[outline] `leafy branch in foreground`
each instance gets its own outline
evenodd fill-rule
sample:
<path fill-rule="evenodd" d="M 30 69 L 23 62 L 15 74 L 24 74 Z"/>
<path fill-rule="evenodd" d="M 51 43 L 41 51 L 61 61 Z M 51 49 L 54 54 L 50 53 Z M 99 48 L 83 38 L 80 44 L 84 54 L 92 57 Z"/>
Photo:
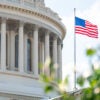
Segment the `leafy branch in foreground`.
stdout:
<path fill-rule="evenodd" d="M 84 89 L 83 88 L 82 95 L 82 100 L 100 100 L 100 62 L 99 64 L 100 59 L 100 55 L 97 53 L 100 52 L 100 48 L 95 48 L 97 49 L 92 48 L 88 48 L 90 49 L 87 49 L 86 54 L 89 58 L 91 70 L 91 74 L 87 77 L 82 76 L 82 75 L 78 77 L 77 82 L 80 86 L 83 86 L 87 80 L 87 83 L 88 81 L 89 87 Z M 96 64 L 92 63 L 94 62 L 98 62 Z M 94 61 L 94 57 L 96 60 L 97 61 Z"/>
<path fill-rule="evenodd" d="M 61 95 L 61 100 L 66 100 L 70 99 L 70 100 L 75 100 L 73 99 L 71 99 L 72 97 L 73 98 L 73 96 L 69 95 L 66 91 L 66 86 L 68 83 L 68 77 L 67 77 L 63 80 L 55 78 L 55 67 L 52 63 L 51 61 L 47 61 L 46 64 L 46 68 L 48 66 L 51 70 L 51 74 L 49 76 L 44 74 L 41 75 L 41 79 L 45 84 L 45 88 L 44 89 L 46 93 L 52 92 L 55 91 L 59 94 L 60 97 Z"/>
<path fill-rule="evenodd" d="M 46 82 L 44 83 L 46 84 L 44 89 L 46 93 L 52 92 L 55 91 L 60 95 L 62 99 L 60 100 L 68 100 L 70 98 L 70 99 L 70 100 L 75 100 L 73 99 L 71 99 L 72 98 L 73 98 L 73 96 L 68 94 L 65 89 L 65 88 L 68 83 L 68 78 L 67 78 L 64 80 L 63 81 L 59 80 L 54 80 L 50 77 L 48 77 L 45 75 L 40 76 L 42 77 L 42 81 Z"/>
<path fill-rule="evenodd" d="M 95 48 L 97 49 L 91 48 L 90 48 L 86 50 L 86 54 L 88 58 L 89 56 L 89 60 L 90 64 L 89 62 L 91 69 L 91 74 L 89 76 L 85 77 L 82 75 L 80 75 L 77 79 L 77 84 L 81 87 L 83 87 L 87 82 L 89 85 L 89 87 L 81 89 L 82 93 L 80 100 L 100 100 L 100 62 L 99 64 L 100 60 L 100 48 Z M 51 64 L 50 60 L 49 63 L 46 65 L 51 68 L 51 75 L 49 76 L 43 74 L 42 76 L 41 74 L 41 79 L 44 83 L 45 81 L 46 86 L 45 84 L 45 89 L 44 89 L 46 93 L 52 92 L 54 91 L 59 92 L 57 93 L 61 96 L 61 100 L 76 100 L 76 98 L 73 93 L 75 92 L 73 91 L 74 92 L 70 94 L 66 92 L 66 87 L 68 83 L 68 78 L 67 76 L 65 80 L 63 80 L 55 79 L 54 74 L 55 76 L 55 66 L 52 65 L 54 64 Z M 95 60 L 98 63 L 94 64 Z"/>

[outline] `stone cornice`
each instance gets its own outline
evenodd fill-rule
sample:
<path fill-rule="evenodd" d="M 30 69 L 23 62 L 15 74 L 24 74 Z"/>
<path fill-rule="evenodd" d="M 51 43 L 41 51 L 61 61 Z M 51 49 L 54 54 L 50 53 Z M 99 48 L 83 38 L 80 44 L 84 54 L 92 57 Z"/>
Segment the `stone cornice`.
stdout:
<path fill-rule="evenodd" d="M 18 13 L 22 13 L 28 15 L 37 17 L 41 19 L 49 21 L 49 23 L 51 23 L 59 29 L 60 29 L 60 30 L 62 34 L 62 38 L 66 37 L 65 36 L 66 31 L 65 28 L 59 20 L 59 22 L 49 17 L 44 14 L 40 13 L 36 11 L 26 9 L 14 6 L 4 5 L 6 4 L 0 4 L 0 8 L 7 10 L 5 9 L 9 10 L 14 11 L 17 13 L 18 11 Z"/>

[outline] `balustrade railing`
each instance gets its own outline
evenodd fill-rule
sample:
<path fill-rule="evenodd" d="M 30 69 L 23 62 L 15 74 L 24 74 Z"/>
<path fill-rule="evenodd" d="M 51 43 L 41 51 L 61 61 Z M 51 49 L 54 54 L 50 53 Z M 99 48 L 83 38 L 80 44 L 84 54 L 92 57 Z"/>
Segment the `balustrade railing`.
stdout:
<path fill-rule="evenodd" d="M 34 0 L 0 0 L 1 5 L 2 4 L 15 5 L 13 6 L 23 7 L 23 8 L 31 10 L 36 11 L 38 12 L 46 15 L 57 21 L 60 21 L 60 19 L 58 15 L 56 15 L 58 14 L 54 12 L 49 8 L 45 7 L 45 5 L 38 4 L 41 2 L 37 2 Z"/>

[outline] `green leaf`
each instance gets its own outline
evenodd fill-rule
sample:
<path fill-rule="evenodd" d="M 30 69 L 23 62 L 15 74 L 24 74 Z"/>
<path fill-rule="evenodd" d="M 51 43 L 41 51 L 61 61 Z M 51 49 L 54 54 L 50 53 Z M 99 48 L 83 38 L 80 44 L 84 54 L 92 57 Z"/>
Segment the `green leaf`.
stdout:
<path fill-rule="evenodd" d="M 45 92 L 48 93 L 53 91 L 54 90 L 53 86 L 49 85 L 48 84 L 45 88 Z"/>
<path fill-rule="evenodd" d="M 43 74 L 42 73 L 41 77 L 40 77 L 43 82 L 48 83 L 51 81 L 50 78 Z"/>
<path fill-rule="evenodd" d="M 77 78 L 77 83 L 81 86 L 83 86 L 85 81 L 84 77 L 81 76 Z"/>
<path fill-rule="evenodd" d="M 86 50 L 86 55 L 89 56 L 94 56 L 92 55 L 96 54 L 96 49 L 90 48 Z"/>

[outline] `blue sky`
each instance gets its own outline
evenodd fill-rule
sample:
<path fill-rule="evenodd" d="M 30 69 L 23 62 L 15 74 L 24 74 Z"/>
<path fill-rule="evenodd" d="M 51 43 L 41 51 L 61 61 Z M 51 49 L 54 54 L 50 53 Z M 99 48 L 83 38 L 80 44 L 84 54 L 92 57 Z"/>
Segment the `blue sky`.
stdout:
<path fill-rule="evenodd" d="M 64 16 L 68 15 L 68 17 L 71 13 L 72 15 L 73 9 L 74 8 L 76 8 L 81 10 L 88 9 L 88 7 L 89 7 L 97 1 L 99 0 L 45 0 L 47 6 L 48 6 L 54 10 L 54 11 L 58 12 L 60 16 Z"/>
<path fill-rule="evenodd" d="M 68 75 L 70 79 L 72 84 L 69 87 L 73 88 L 73 70 L 73 44 L 74 28 L 74 8 L 76 8 L 76 16 L 80 17 L 89 21 L 93 23 L 94 24 L 98 25 L 99 33 L 100 33 L 100 4 L 100 0 L 45 0 L 46 6 L 50 7 L 53 11 L 57 12 L 62 19 L 62 21 L 65 25 L 67 30 L 67 33 L 63 43 L 64 44 L 63 49 L 63 56 L 62 54 L 63 60 L 63 76 L 66 77 L 64 76 Z M 94 47 L 100 44 L 100 36 L 100 34 L 98 39 L 96 39 L 91 38 L 81 35 L 76 35 L 76 47 L 77 53 L 76 51 L 77 65 L 77 74 L 83 73 L 87 71 L 89 71 L 88 60 L 85 54 L 85 52 L 86 48 L 90 47 Z"/>

